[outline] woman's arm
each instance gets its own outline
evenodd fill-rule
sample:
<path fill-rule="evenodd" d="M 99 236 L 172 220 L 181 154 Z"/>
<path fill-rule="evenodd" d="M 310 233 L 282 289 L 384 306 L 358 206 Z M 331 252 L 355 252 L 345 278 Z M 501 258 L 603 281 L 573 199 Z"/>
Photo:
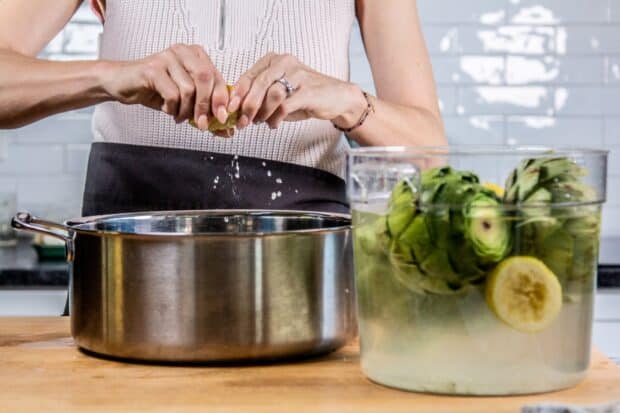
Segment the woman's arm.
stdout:
<path fill-rule="evenodd" d="M 64 27 L 80 4 L 82 0 L 30 0 L 25 2 L 21 0 L 0 0 L 0 128 L 18 127 L 55 113 L 96 103 L 104 99 L 105 95 L 99 86 L 100 66 L 95 62 L 52 62 L 33 58 L 37 53 Z"/>
<path fill-rule="evenodd" d="M 415 0 L 391 0 L 388 5 L 372 0 L 357 0 L 357 13 L 377 92 L 377 98 L 371 98 L 375 111 L 362 126 L 352 132 L 349 136 L 362 144 L 373 145 L 442 145 L 446 143 L 438 103 L 432 69 L 421 29 Z M 361 113 L 364 109 L 358 109 L 357 113 Z M 358 120 L 353 117 L 348 122 Z"/>
<path fill-rule="evenodd" d="M 374 110 L 360 127 L 354 130 L 348 135 L 362 145 L 442 145 L 446 143 L 438 106 L 432 70 L 420 28 L 415 0 L 392 0 L 388 3 L 372 0 L 357 0 L 357 11 L 378 94 L 378 98 L 370 97 Z M 313 118 L 329 120 L 343 129 L 355 126 L 367 107 L 367 102 L 358 86 L 322 74 L 308 67 L 291 55 L 268 54 L 260 60 L 238 80 L 231 94 L 229 111 L 241 110 L 238 127 L 243 128 L 256 121 L 266 122 L 273 128 L 277 128 L 281 122 Z M 277 81 L 283 75 L 297 90 L 287 97 L 285 88 Z"/>
<path fill-rule="evenodd" d="M 0 0 L 0 129 L 19 127 L 53 114 L 112 100 L 127 104 L 139 104 L 168 113 L 179 122 L 193 118 L 201 129 L 206 130 L 208 126 L 208 117 L 211 112 L 223 123 L 227 117 L 228 93 L 225 82 L 203 49 L 197 46 L 176 45 L 161 52 L 140 60 L 129 62 L 86 61 L 80 62 L 55 62 L 38 59 L 34 57 L 64 26 L 79 6 L 82 0 Z"/>

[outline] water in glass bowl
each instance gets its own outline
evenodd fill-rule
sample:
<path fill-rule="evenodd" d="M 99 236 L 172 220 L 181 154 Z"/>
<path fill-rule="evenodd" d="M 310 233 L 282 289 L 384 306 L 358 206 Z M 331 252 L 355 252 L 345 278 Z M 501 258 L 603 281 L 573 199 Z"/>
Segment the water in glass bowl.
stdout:
<path fill-rule="evenodd" d="M 490 223 L 495 227 L 502 224 L 510 232 L 509 242 L 494 234 L 487 236 L 504 252 L 500 263 L 491 265 L 483 260 L 471 261 L 471 246 L 456 238 L 424 245 L 444 216 L 466 217 L 474 212 L 452 207 L 425 212 L 419 228 L 415 230 L 410 217 L 406 228 L 398 228 L 399 222 L 390 218 L 387 201 L 353 203 L 354 251 L 362 368 L 370 379 L 385 385 L 408 390 L 450 394 L 495 395 L 536 393 L 569 387 L 582 380 L 589 363 L 594 290 L 599 240 L 600 205 L 571 206 L 553 211 L 553 218 L 562 225 L 531 219 L 531 215 L 520 210 L 504 211 Z M 472 222 L 480 222 L 481 231 L 486 230 L 485 217 L 475 216 Z M 470 268 L 475 265 L 488 269 L 478 273 Z M 464 273 L 473 274 L 466 279 L 458 277 Z"/>

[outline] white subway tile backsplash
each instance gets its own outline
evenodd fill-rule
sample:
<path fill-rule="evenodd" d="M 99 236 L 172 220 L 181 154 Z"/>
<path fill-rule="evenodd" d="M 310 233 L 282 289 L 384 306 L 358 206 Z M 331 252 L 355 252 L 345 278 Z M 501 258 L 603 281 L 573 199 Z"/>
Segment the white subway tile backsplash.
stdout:
<path fill-rule="evenodd" d="M 563 116 L 587 116 L 600 115 L 604 111 L 602 93 L 604 89 L 591 87 L 565 87 L 556 89 L 555 96 L 555 114 Z"/>
<path fill-rule="evenodd" d="M 463 109 L 461 114 L 486 115 L 513 114 L 546 115 L 553 111 L 553 90 L 542 86 L 514 87 L 506 87 L 481 86 L 479 87 L 466 87 L 460 88 L 459 99 L 459 107 Z"/>
<path fill-rule="evenodd" d="M 67 53 L 76 54 L 80 54 L 96 56 L 98 48 L 99 35 L 101 32 L 101 26 L 90 24 L 71 24 L 65 29 L 64 50 Z"/>
<path fill-rule="evenodd" d="M 99 20 L 95 13 L 88 6 L 84 5 L 77 10 L 72 19 L 72 21 L 76 22 L 85 23 L 89 23 L 99 25 Z"/>
<path fill-rule="evenodd" d="M 439 106 L 441 111 L 444 116 L 449 115 L 455 114 L 457 109 L 457 92 L 455 88 L 451 87 L 438 87 L 437 91 L 439 100 Z"/>
<path fill-rule="evenodd" d="M 605 118 L 605 126 L 604 130 L 605 132 L 604 137 L 604 141 L 606 145 L 620 145 L 620 118 Z"/>
<path fill-rule="evenodd" d="M 611 176 L 608 178 L 607 197 L 607 204 L 612 208 L 620 208 L 620 191 L 617 190 L 618 186 L 614 186 L 620 184 L 620 176 Z"/>
<path fill-rule="evenodd" d="M 620 116 L 620 88 L 607 87 L 601 90 L 601 98 L 602 114 L 610 116 Z"/>
<path fill-rule="evenodd" d="M 603 133 L 603 121 L 599 118 L 570 118 L 546 116 L 541 117 L 532 116 L 528 117 L 509 117 L 507 120 L 507 144 L 540 145 L 597 146 L 604 146 Z"/>
<path fill-rule="evenodd" d="M 604 58 L 600 57 L 573 57 L 549 55 L 544 57 L 532 56 L 508 56 L 506 59 L 506 82 L 511 85 L 550 84 L 602 84 L 604 76 Z"/>
<path fill-rule="evenodd" d="M 0 174 L 5 177 L 9 176 L 44 175 L 62 174 L 63 166 L 63 146 L 58 144 L 46 145 L 17 144 L 13 143 L 8 146 L 8 155 L 6 159 L 0 163 Z"/>
<path fill-rule="evenodd" d="M 44 55 L 52 54 L 57 53 L 62 53 L 63 49 L 64 41 L 64 32 L 60 32 L 51 40 L 45 48 Z"/>
<path fill-rule="evenodd" d="M 462 56 L 458 57 L 446 56 L 433 56 L 432 60 L 434 72 L 437 83 L 443 85 L 466 84 L 503 84 L 505 76 L 504 58 L 497 56 Z"/>
<path fill-rule="evenodd" d="M 610 10 L 609 12 L 610 16 L 610 21 L 615 22 L 620 22 L 620 3 L 616 0 L 609 0 L 609 4 Z"/>
<path fill-rule="evenodd" d="M 458 46 L 459 30 L 454 26 L 438 26 L 430 25 L 423 27 L 423 32 L 425 39 L 427 48 L 430 54 L 453 54 L 457 52 Z"/>
<path fill-rule="evenodd" d="M 606 74 L 605 81 L 610 84 L 615 85 L 620 85 L 620 57 L 616 56 L 611 57 L 607 58 L 606 65 L 605 70 L 606 68 Z"/>
<path fill-rule="evenodd" d="M 476 145 L 501 145 L 504 141 L 504 123 L 502 117 L 492 116 L 475 116 L 473 117 L 444 117 L 444 124 L 447 137 L 450 144 L 467 145 L 471 144 Z"/>
<path fill-rule="evenodd" d="M 620 207 L 605 204 L 603 208 L 601 230 L 601 237 L 618 236 L 620 233 Z M 609 187 L 608 190 L 609 193 Z"/>
<path fill-rule="evenodd" d="M 0 193 L 12 193 L 17 191 L 17 179 L 13 177 L 2 177 L 4 176 L 0 177 Z"/>
<path fill-rule="evenodd" d="M 499 24 L 504 23 L 506 12 L 504 3 L 495 0 L 471 0 L 465 1 L 443 0 L 425 0 L 417 2 L 421 19 L 426 23 L 453 23 L 457 24 L 464 23 Z"/>
<path fill-rule="evenodd" d="M 617 180 L 618 184 L 615 188 L 620 188 L 620 149 L 620 145 L 615 144 L 613 145 L 609 145 L 606 147 L 609 151 L 608 168 L 608 172 L 610 175 L 617 176 L 619 179 Z"/>
<path fill-rule="evenodd" d="M 557 28 L 558 34 L 558 53 L 563 54 L 597 54 L 620 53 L 620 27 L 616 26 L 596 25 L 589 25 L 587 26 L 560 26 Z"/>
<path fill-rule="evenodd" d="M 514 25 L 506 25 L 495 27 L 473 27 L 469 26 L 460 28 L 458 42 L 460 52 L 464 54 L 479 54 L 483 53 L 500 54 L 537 55 L 546 55 L 555 52 L 555 45 L 556 31 L 554 27 L 548 26 Z"/>
<path fill-rule="evenodd" d="M 90 151 L 90 144 L 70 144 L 66 146 L 65 159 L 65 172 L 72 175 L 81 176 L 85 175 Z"/>
<path fill-rule="evenodd" d="M 517 0 L 508 3 L 508 21 L 512 23 L 523 24 L 536 24 L 581 23 L 602 23 L 607 21 L 609 6 L 606 1 L 570 0 Z"/>
<path fill-rule="evenodd" d="M 32 143 L 42 143 L 46 144 L 53 143 L 88 143 L 92 141 L 91 124 L 91 115 L 87 113 L 73 112 L 57 115 L 45 119 L 25 127 L 8 132 L 4 132 L 14 141 Z"/>
<path fill-rule="evenodd" d="M 82 196 L 84 179 L 82 177 L 68 176 L 59 176 L 55 177 L 45 176 L 39 177 L 22 177 L 18 178 L 18 203 L 20 207 L 40 216 L 52 219 L 64 219 L 79 216 Z"/>

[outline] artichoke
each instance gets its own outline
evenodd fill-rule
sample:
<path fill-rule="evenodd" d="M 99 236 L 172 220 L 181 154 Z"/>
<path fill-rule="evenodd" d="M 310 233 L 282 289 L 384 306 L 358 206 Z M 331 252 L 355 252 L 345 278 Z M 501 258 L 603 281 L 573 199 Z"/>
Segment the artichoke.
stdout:
<path fill-rule="evenodd" d="M 484 187 L 474 173 L 457 171 L 449 167 L 429 169 L 422 173 L 419 193 L 407 180 L 400 181 L 393 190 L 390 200 L 390 205 L 383 234 L 388 236 L 389 256 L 395 278 L 412 291 L 419 293 L 452 294 L 460 292 L 473 283 L 483 278 L 490 268 L 500 261 L 510 252 L 512 247 L 510 226 L 503 213 L 501 201 L 493 191 Z"/>
<path fill-rule="evenodd" d="M 597 205 L 582 205 L 596 201 L 596 192 L 580 180 L 586 175 L 586 170 L 569 159 L 561 157 L 552 159 L 546 158 L 525 160 L 513 171 L 506 183 L 505 202 L 516 206 L 515 247 L 515 254 L 535 256 L 542 260 L 558 277 L 564 286 L 573 281 L 591 281 L 594 275 L 598 254 L 600 218 Z"/>

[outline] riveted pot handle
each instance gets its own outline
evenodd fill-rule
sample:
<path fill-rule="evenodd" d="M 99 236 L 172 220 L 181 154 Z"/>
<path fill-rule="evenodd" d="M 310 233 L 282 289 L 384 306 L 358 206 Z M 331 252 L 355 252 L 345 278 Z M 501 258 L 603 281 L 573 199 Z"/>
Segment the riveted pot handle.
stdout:
<path fill-rule="evenodd" d="M 19 230 L 41 233 L 47 235 L 63 240 L 65 243 L 66 257 L 67 261 L 73 261 L 75 252 L 73 234 L 69 227 L 64 225 L 36 218 L 29 213 L 25 212 L 18 212 L 13 218 L 11 222 L 12 227 Z"/>

